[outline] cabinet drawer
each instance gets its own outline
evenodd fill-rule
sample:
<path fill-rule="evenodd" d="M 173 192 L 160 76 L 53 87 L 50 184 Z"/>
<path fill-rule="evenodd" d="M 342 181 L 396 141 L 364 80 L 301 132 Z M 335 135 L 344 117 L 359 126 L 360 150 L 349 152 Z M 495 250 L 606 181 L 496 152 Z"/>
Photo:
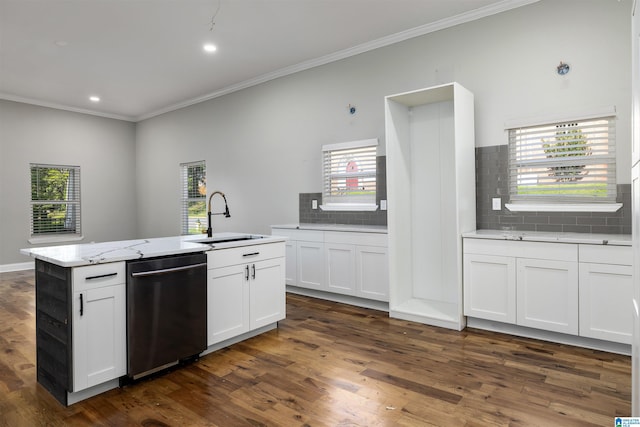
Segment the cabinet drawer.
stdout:
<path fill-rule="evenodd" d="M 631 246 L 623 246 L 593 245 L 581 244 L 579 247 L 579 261 L 582 263 L 594 263 L 605 264 L 626 265 L 631 266 L 633 263 L 633 251 Z"/>
<path fill-rule="evenodd" d="M 374 246 L 387 247 L 388 235 L 383 233 L 348 232 L 342 232 L 326 231 L 324 237 L 324 243 L 335 243 L 368 246 Z"/>
<path fill-rule="evenodd" d="M 216 250 L 207 252 L 208 262 L 208 269 L 253 262 L 285 256 L 285 246 L 284 242 L 278 242 L 269 244 L 251 245 L 233 248 Z"/>
<path fill-rule="evenodd" d="M 116 262 L 114 263 L 107 263 L 73 268 L 73 292 L 88 290 L 89 289 L 126 283 L 126 273 L 125 262 Z"/>

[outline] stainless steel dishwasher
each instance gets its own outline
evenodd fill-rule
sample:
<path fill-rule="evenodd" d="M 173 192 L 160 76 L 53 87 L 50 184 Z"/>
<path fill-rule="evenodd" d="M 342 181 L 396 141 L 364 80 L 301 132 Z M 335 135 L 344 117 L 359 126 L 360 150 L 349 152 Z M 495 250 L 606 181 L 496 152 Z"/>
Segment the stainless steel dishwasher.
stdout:
<path fill-rule="evenodd" d="M 127 262 L 127 349 L 128 377 L 135 379 L 160 370 L 200 354 L 207 346 L 207 256 L 203 253 L 199 253 L 131 261 Z"/>

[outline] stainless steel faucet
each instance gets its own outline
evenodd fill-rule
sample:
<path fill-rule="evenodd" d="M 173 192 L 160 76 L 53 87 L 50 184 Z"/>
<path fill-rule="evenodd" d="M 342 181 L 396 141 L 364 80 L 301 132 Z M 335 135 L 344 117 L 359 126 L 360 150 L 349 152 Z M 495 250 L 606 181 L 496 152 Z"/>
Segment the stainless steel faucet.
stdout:
<path fill-rule="evenodd" d="M 207 236 L 212 238 L 212 215 L 223 215 L 227 218 L 231 217 L 230 216 L 229 210 L 226 197 L 224 193 L 220 191 L 214 191 L 210 196 L 208 202 L 208 221 Z M 224 200 L 225 208 L 224 212 L 212 213 L 212 197 L 217 194 L 221 195 Z"/>

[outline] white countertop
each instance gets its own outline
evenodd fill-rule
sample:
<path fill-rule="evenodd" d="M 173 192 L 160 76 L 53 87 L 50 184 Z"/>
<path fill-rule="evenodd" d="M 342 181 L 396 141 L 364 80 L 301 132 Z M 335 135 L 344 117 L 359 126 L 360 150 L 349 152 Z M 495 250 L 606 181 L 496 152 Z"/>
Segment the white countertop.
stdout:
<path fill-rule="evenodd" d="M 505 230 L 477 230 L 475 231 L 463 233 L 462 236 L 466 238 L 472 238 L 502 240 L 533 241 L 542 242 L 574 243 L 583 244 L 613 245 L 624 246 L 631 246 L 632 242 L 631 235 L 623 234 L 600 234 L 578 233 L 544 232 L 527 231 Z"/>
<path fill-rule="evenodd" d="M 199 252 L 235 247 L 286 241 L 284 237 L 261 235 L 260 239 L 247 240 L 209 244 L 197 243 L 196 240 L 206 239 L 207 235 L 190 235 L 186 236 L 179 236 L 94 243 L 65 245 L 33 248 L 21 249 L 20 253 L 64 267 L 71 267 L 136 259 Z M 247 233 L 214 233 L 212 237 L 220 239 L 239 237 Z"/>
<path fill-rule="evenodd" d="M 387 226 L 365 225 L 330 224 L 310 223 L 301 223 L 299 224 L 290 224 L 272 225 L 272 229 L 294 229 L 307 230 L 330 231 L 355 232 L 380 233 L 386 234 L 388 231 Z"/>

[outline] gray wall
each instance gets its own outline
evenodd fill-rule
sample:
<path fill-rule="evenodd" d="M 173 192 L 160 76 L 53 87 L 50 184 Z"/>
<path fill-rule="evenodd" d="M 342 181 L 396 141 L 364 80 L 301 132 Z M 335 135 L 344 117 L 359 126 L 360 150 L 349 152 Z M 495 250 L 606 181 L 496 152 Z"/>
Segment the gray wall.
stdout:
<path fill-rule="evenodd" d="M 129 239 L 135 237 L 136 205 L 135 188 L 135 127 L 133 123 L 7 101 L 0 100 L 0 266 L 28 261 L 27 257 L 19 254 L 19 248 L 34 247 L 28 241 L 30 234 L 30 182 L 29 163 L 79 165 L 81 169 L 82 232 L 85 238 L 82 242 Z"/>
<path fill-rule="evenodd" d="M 180 162 L 205 159 L 207 163 L 209 190 L 222 189 L 228 196 L 232 218 L 214 217 L 214 229 L 269 233 L 269 225 L 298 221 L 299 194 L 321 192 L 321 148 L 323 144 L 369 138 L 380 138 L 379 155 L 385 155 L 383 96 L 456 80 L 475 94 L 476 145 L 480 147 L 506 144 L 505 120 L 541 115 L 560 114 L 614 104 L 618 113 L 618 181 L 630 184 L 630 1 L 584 0 L 544 0 L 528 6 L 430 34 L 282 78 L 138 123 L 137 132 L 137 184 L 141 202 L 138 214 L 139 233 L 144 236 L 179 234 L 179 214 L 177 169 Z M 569 63 L 573 70 L 563 78 L 555 73 L 560 61 Z M 357 106 L 357 115 L 351 116 L 346 108 L 350 104 Z"/>

